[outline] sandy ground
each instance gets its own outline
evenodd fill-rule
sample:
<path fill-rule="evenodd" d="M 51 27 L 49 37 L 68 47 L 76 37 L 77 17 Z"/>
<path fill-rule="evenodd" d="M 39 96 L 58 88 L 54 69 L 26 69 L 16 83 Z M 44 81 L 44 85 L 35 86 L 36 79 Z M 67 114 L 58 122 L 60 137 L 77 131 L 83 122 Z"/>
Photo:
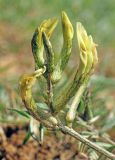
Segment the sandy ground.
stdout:
<path fill-rule="evenodd" d="M 27 131 L 27 126 L 20 127 L 18 126 L 6 126 L 8 127 L 4 127 L 4 134 L 1 133 L 0 136 L 0 160 L 88 160 L 87 156 L 84 154 L 78 154 L 77 147 L 77 146 L 74 139 L 66 135 L 65 135 L 60 139 L 61 138 L 58 139 L 54 134 L 50 134 L 50 136 L 46 135 L 44 139 L 44 143 L 41 145 L 31 138 L 27 143 L 28 144 L 23 144 L 24 139 Z"/>

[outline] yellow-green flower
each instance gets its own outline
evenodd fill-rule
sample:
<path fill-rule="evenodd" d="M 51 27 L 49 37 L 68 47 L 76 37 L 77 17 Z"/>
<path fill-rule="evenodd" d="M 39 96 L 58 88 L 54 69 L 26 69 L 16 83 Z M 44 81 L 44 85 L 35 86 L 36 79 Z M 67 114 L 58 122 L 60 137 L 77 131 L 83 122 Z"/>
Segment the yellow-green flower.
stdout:
<path fill-rule="evenodd" d="M 91 72 L 94 68 L 98 61 L 97 54 L 96 45 L 93 41 L 93 39 L 91 35 L 88 36 L 86 31 L 82 24 L 79 21 L 77 24 L 77 33 L 78 45 L 80 52 L 80 59 L 79 72 L 78 70 L 79 74 L 87 74 L 91 73 Z"/>
<path fill-rule="evenodd" d="M 68 111 L 66 118 L 66 120 L 70 123 L 72 123 L 75 118 L 76 114 L 76 111 L 79 104 L 82 96 L 86 88 L 89 77 L 93 70 L 95 66 L 98 61 L 97 54 L 96 45 L 93 41 L 93 39 L 91 35 L 88 36 L 86 31 L 80 22 L 78 22 L 77 25 L 77 33 L 78 45 L 80 52 L 80 62 L 79 67 L 77 73 L 75 77 L 75 83 L 78 82 L 77 89 L 77 91 L 74 98 L 73 99 L 71 106 Z"/>

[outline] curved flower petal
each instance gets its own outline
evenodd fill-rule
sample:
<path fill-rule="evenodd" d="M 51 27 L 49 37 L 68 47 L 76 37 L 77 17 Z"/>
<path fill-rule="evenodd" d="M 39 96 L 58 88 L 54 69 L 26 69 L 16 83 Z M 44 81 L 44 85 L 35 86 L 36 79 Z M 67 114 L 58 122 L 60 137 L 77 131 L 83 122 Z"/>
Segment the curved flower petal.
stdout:
<path fill-rule="evenodd" d="M 82 24 L 79 21 L 77 24 L 77 34 L 78 44 L 80 52 L 80 60 L 79 71 L 78 69 L 79 74 L 86 74 L 91 73 L 91 72 L 94 68 L 98 61 L 97 54 L 96 45 L 93 41 L 93 39 L 91 35 L 88 36 L 86 31 Z"/>

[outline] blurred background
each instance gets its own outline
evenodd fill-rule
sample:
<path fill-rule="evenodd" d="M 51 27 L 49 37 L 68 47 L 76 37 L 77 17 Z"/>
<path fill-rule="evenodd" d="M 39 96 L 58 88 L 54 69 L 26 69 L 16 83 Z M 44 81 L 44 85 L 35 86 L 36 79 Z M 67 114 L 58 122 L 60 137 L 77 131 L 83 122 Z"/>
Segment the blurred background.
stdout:
<path fill-rule="evenodd" d="M 108 77 L 115 77 L 114 65 L 115 65 L 114 61 L 115 55 L 114 51 L 115 47 L 114 48 L 115 38 L 114 34 L 115 32 L 115 21 L 114 19 L 115 15 L 115 11 L 114 0 L 103 0 L 100 2 L 99 0 L 95 1 L 90 0 L 84 1 L 86 0 L 65 0 L 61 1 L 57 0 L 53 1 L 53 0 L 28 0 L 23 1 L 23 0 L 18 1 L 12 0 L 11 1 L 7 0 L 0 0 L 0 72 L 6 76 L 10 77 L 14 76 L 18 76 L 26 71 L 31 68 L 30 65 L 33 65 L 33 59 L 31 51 L 31 47 L 30 44 L 33 33 L 37 26 L 45 19 L 52 17 L 57 17 L 60 19 L 61 10 L 65 10 L 70 18 L 75 30 L 75 34 L 74 38 L 75 40 L 73 43 L 73 51 L 72 55 L 75 55 L 70 59 L 78 61 L 75 57 L 79 54 L 77 52 L 76 29 L 76 22 L 81 21 L 90 35 L 91 34 L 98 45 L 98 49 L 99 61 L 100 65 L 98 70 L 100 75 L 104 75 Z M 62 41 L 61 24 L 59 20 L 58 27 L 53 35 L 51 40 L 54 48 L 57 53 L 61 50 Z"/>
<path fill-rule="evenodd" d="M 9 124 L 19 124 L 25 122 L 25 118 L 22 117 L 13 112 L 9 111 L 9 108 L 23 109 L 23 105 L 20 98 L 18 85 L 19 77 L 23 74 L 32 72 L 34 69 L 34 62 L 31 49 L 31 39 L 35 30 L 41 22 L 45 19 L 55 17 L 59 17 L 59 22 L 57 27 L 51 38 L 51 41 L 56 54 L 60 53 L 61 48 L 63 40 L 61 26 L 61 20 L 60 16 L 63 9 L 67 13 L 73 25 L 75 33 L 74 36 L 73 46 L 71 58 L 69 62 L 68 68 L 70 72 L 73 67 L 76 71 L 79 60 L 79 55 L 76 36 L 76 22 L 82 22 L 88 33 L 91 34 L 95 41 L 98 45 L 97 50 L 98 48 L 99 63 L 95 71 L 95 74 L 92 79 L 92 100 L 94 115 L 100 115 L 100 123 L 96 125 L 103 128 L 103 132 L 107 131 L 113 139 L 115 138 L 113 130 L 115 126 L 115 120 L 114 116 L 115 108 L 115 0 L 98 0 L 94 1 L 90 0 L 18 0 L 20 1 L 12 0 L 0 0 L 0 122 L 1 126 Z M 69 78 L 69 74 L 66 68 L 65 73 L 67 73 L 67 78 Z"/>

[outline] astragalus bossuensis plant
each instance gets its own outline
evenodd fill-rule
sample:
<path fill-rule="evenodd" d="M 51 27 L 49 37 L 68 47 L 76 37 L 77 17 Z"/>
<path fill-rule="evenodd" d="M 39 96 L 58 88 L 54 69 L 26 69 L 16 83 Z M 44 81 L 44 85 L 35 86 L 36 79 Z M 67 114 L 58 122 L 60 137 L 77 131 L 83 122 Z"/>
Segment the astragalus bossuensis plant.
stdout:
<path fill-rule="evenodd" d="M 31 74 L 23 75 L 20 80 L 20 88 L 22 100 L 29 114 L 41 124 L 40 127 L 42 132 L 44 127 L 47 129 L 51 129 L 57 131 L 61 131 L 70 135 L 77 139 L 83 144 L 87 145 L 92 148 L 110 158 L 114 158 L 114 155 L 93 143 L 87 139 L 83 136 L 76 132 L 77 126 L 81 125 L 92 132 L 92 127 L 88 125 L 88 123 L 92 117 L 90 108 L 87 101 L 86 103 L 83 95 L 88 95 L 87 89 L 88 83 L 98 61 L 96 46 L 97 46 L 93 41 L 92 36 L 88 36 L 86 31 L 83 26 L 80 22 L 78 22 L 76 28 L 80 59 L 79 65 L 77 69 L 76 68 L 76 73 L 72 81 L 58 93 L 54 92 L 56 86 L 60 80 L 63 76 L 63 72 L 69 60 L 71 54 L 72 46 L 72 42 L 74 34 L 74 31 L 71 23 L 65 12 L 62 12 L 61 17 L 63 37 L 63 46 L 60 54 L 58 59 L 54 57 L 56 57 L 53 50 L 52 45 L 50 41 L 50 38 L 54 30 L 57 25 L 58 21 L 57 19 L 52 19 L 44 20 L 38 28 L 36 29 L 31 42 L 32 48 L 32 52 L 34 57 L 35 63 L 35 71 Z M 44 101 L 42 102 L 42 106 L 36 103 L 32 95 L 32 88 L 35 84 L 36 80 L 38 80 L 38 84 L 41 77 L 46 81 L 47 86 L 46 90 L 47 96 L 44 96 Z M 81 105 L 82 101 L 85 103 Z"/>

